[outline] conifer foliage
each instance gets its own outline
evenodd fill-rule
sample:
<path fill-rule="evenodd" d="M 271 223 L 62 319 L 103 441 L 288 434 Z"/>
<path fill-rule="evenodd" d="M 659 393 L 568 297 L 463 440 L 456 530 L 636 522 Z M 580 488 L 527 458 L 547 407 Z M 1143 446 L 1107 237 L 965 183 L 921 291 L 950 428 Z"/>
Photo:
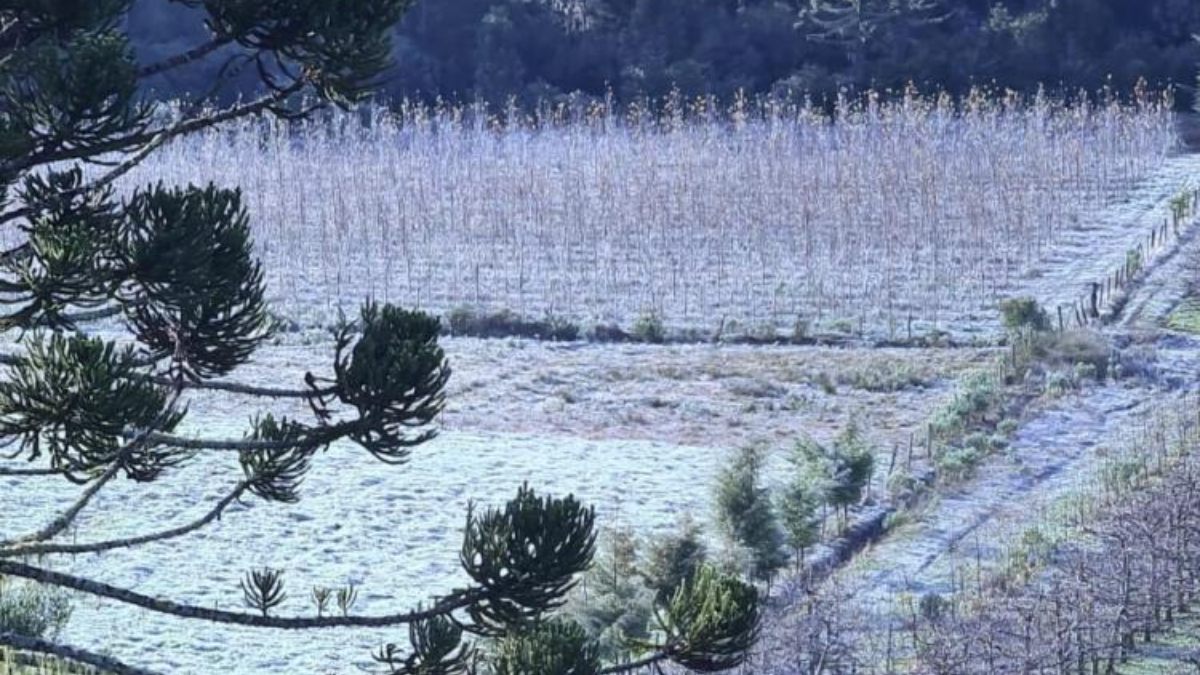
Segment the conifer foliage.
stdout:
<path fill-rule="evenodd" d="M 44 527 L 0 541 L 0 578 L 23 578 L 177 617 L 273 630 L 365 626 L 407 628 L 407 646 L 383 645 L 374 657 L 393 674 L 593 675 L 668 661 L 708 672 L 738 665 L 758 633 L 759 599 L 752 586 L 711 570 L 688 577 L 658 598 L 656 630 L 642 638 L 634 664 L 606 665 L 583 629 L 556 611 L 593 560 L 594 512 L 573 497 L 546 497 L 523 485 L 509 504 L 467 513 L 460 561 L 468 583 L 413 611 L 366 617 L 353 611 L 357 588 L 336 589 L 339 615 L 327 610 L 335 589 L 314 589 L 312 615 L 286 615 L 287 573 L 271 568 L 249 571 L 227 607 L 241 595 L 249 611 L 212 610 L 55 571 L 54 556 L 129 548 L 188 535 L 214 521 L 235 501 L 254 498 L 283 505 L 297 502 L 315 456 L 335 443 L 356 444 L 385 471 L 433 438 L 451 368 L 438 342 L 439 319 L 396 307 L 368 304 L 336 330 L 333 358 L 287 390 L 230 381 L 272 333 L 261 268 L 254 255 L 247 214 L 236 186 L 146 185 L 117 193 L 116 181 L 169 140 L 252 115 L 299 116 L 325 104 L 347 106 L 369 93 L 390 61 L 390 32 L 411 0 L 177 0 L 203 12 L 209 40 L 162 62 L 138 64 L 122 29 L 131 0 L 0 0 L 0 222 L 19 243 L 0 253 L 0 328 L 14 338 L 0 373 L 0 435 L 27 464 L 0 465 L 0 475 L 23 478 L 32 493 L 41 481 L 58 478 L 80 484 L 78 499 Z M 214 452 L 237 452 L 243 474 L 235 488 L 200 518 L 181 527 L 112 540 L 91 540 L 85 531 L 63 538 L 98 492 L 121 478 L 147 484 Z M 185 100 L 170 116 L 138 96 L 143 80 L 215 58 L 227 59 L 211 89 L 220 90 L 225 72 L 257 73 L 264 95 L 218 110 Z M 238 439 L 182 437 L 174 433 L 187 414 L 187 399 L 196 389 L 222 395 L 303 399 L 312 413 L 295 420 L 261 414 Z M 0 622 L 0 645 L 64 657 L 115 673 L 146 673 L 141 668 L 29 635 Z M 116 317 L 128 334 L 88 332 L 93 321 Z"/>

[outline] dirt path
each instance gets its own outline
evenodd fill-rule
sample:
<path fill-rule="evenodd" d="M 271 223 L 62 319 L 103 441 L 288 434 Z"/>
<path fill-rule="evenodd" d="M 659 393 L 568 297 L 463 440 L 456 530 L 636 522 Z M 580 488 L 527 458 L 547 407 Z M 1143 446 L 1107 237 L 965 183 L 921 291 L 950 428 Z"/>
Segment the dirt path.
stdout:
<path fill-rule="evenodd" d="M 1038 518 L 1036 505 L 1075 489 L 1090 476 L 1099 448 L 1117 442 L 1124 429 L 1143 415 L 1153 397 L 1162 393 L 1149 386 L 1100 386 L 1078 395 L 1065 398 L 1034 414 L 1021 428 L 1008 451 L 983 464 L 973 478 L 941 495 L 914 520 L 877 544 L 859 560 L 852 571 L 857 596 L 867 603 L 890 603 L 897 593 L 951 592 L 961 561 L 979 556 L 989 560 L 1004 555 L 1004 542 L 978 536 L 984 527 L 999 520 L 1016 521 Z"/>

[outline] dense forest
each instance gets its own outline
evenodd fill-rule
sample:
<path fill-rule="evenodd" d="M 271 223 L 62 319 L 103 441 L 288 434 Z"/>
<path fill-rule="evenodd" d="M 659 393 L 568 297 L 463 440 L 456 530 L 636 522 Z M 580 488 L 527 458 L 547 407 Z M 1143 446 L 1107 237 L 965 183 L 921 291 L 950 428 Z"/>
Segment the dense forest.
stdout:
<path fill-rule="evenodd" d="M 727 99 L 737 92 L 826 95 L 842 88 L 895 88 L 912 81 L 922 88 L 959 92 L 981 83 L 1028 91 L 1042 84 L 1054 91 L 1129 89 L 1142 77 L 1153 86 L 1176 85 L 1180 105 L 1191 104 L 1200 47 L 1193 36 L 1200 31 L 1200 4 L 1192 0 L 418 0 L 394 34 L 395 67 L 382 81 L 382 91 L 394 98 L 504 101 L 512 97 L 524 103 L 576 92 L 625 100 L 660 96 L 674 88 L 687 95 L 710 94 Z M 198 11 L 204 0 L 136 0 L 128 20 L 141 58 L 153 62 L 209 41 L 198 22 L 181 20 L 181 13 Z M 149 82 L 156 96 L 167 97 L 183 92 L 209 94 L 223 100 L 247 93 L 254 65 L 227 50 L 190 68 L 177 70 Z M 212 92 L 198 90 L 219 71 L 225 84 Z"/>

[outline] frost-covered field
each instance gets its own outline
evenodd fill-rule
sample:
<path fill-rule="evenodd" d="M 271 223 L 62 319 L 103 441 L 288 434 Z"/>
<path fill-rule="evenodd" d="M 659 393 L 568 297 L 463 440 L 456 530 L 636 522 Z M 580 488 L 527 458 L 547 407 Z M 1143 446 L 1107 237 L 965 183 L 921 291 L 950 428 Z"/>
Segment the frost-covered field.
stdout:
<path fill-rule="evenodd" d="M 533 319 L 555 314 L 581 323 L 614 322 L 627 327 L 642 313 L 655 312 L 671 327 L 712 331 L 723 321 L 736 321 L 747 330 L 792 330 L 798 318 L 811 324 L 840 323 L 888 337 L 904 337 L 911 320 L 917 331 L 991 325 L 997 299 L 1039 289 L 1046 275 L 1077 264 L 1080 241 L 1089 244 L 1087 262 L 1118 259 L 1147 234 L 1136 207 L 1150 197 L 1155 204 L 1182 189 L 1188 176 L 1167 161 L 1175 143 L 1170 112 L 1157 102 L 1096 106 L 975 98 L 959 103 L 910 97 L 893 103 L 840 104 L 837 125 L 813 108 L 772 104 L 651 118 L 597 110 L 499 123 L 455 109 L 406 108 L 395 114 L 365 111 L 288 127 L 252 125 L 217 131 L 172 145 L 156 154 L 126 181 L 208 182 L 242 186 L 279 311 L 300 322 L 327 323 L 338 307 L 351 308 L 367 295 L 442 312 L 461 306 L 513 311 Z M 1137 199 L 1127 204 L 1128 191 L 1140 186 Z"/>
<path fill-rule="evenodd" d="M 629 325 L 644 312 L 658 312 L 671 328 L 711 330 L 724 321 L 789 333 L 797 321 L 860 324 L 873 335 L 902 337 L 910 315 L 919 331 L 934 327 L 964 333 L 995 328 L 997 299 L 1027 293 L 1053 308 L 1112 270 L 1168 214 L 1166 203 L 1200 174 L 1197 156 L 1174 156 L 1169 114 L 1157 105 L 1088 107 L 975 101 L 956 111 L 949 103 L 911 100 L 844 110 L 837 126 L 805 109 L 749 110 L 700 118 L 625 119 L 600 111 L 575 121 L 474 125 L 454 111 L 406 110 L 399 117 L 336 117 L 331 126 L 239 127 L 169 146 L 125 181 L 214 182 L 243 187 L 276 310 L 299 324 L 235 374 L 238 382 L 295 387 L 307 371 L 328 367 L 329 336 L 318 328 L 369 296 L 442 312 L 461 306 Z M 540 492 L 573 493 L 597 507 L 602 525 L 626 525 L 647 538 L 671 529 L 683 513 L 709 523 L 714 476 L 732 448 L 760 441 L 772 449 L 767 481 L 782 481 L 783 454 L 804 434 L 827 440 L 856 420 L 877 452 L 872 498 L 882 495 L 887 471 L 898 460 L 918 474 L 929 460 L 906 453 L 936 410 L 955 396 L 955 379 L 998 358 L 993 349 L 861 349 L 693 344 L 658 346 L 448 338 L 445 343 L 454 370 L 440 438 L 418 449 L 408 466 L 388 467 L 345 445 L 319 457 L 297 506 L 266 505 L 250 499 L 195 535 L 126 552 L 53 560 L 46 564 L 147 593 L 205 606 L 240 608 L 239 578 L 252 567 L 283 567 L 289 597 L 279 614 L 310 614 L 309 588 L 354 583 L 361 588 L 357 614 L 404 610 L 456 586 L 459 538 L 468 503 L 501 504 L 526 480 Z M 1030 411 L 1005 456 L 987 457 L 974 477 L 864 556 L 847 575 L 870 602 L 887 605 L 897 593 L 945 588 L 970 542 L 990 533 L 999 541 L 1037 517 L 1025 506 L 1046 503 L 1090 476 L 1101 450 L 1169 388 L 1137 381 L 1085 391 Z M 383 642 L 404 642 L 403 630 L 263 631 L 170 618 L 81 597 L 63 640 L 169 673 L 348 673 Z M 235 457 L 210 452 L 157 484 L 109 486 L 84 513 L 71 535 L 87 542 L 191 521 L 229 490 L 240 474 Z M 306 414 L 299 404 L 192 392 L 186 433 L 240 438 L 254 412 Z M 0 477 L 0 512 L 0 537 L 35 527 L 70 503 L 78 488 L 48 479 L 33 494 Z M 1187 344 L 1171 377 L 1193 384 L 1195 345 Z M 1153 268 L 1146 286 L 1169 309 L 1173 287 Z M 1178 240 L 1196 248 L 1194 230 Z M 788 642 L 771 632 L 769 646 Z"/>
<path fill-rule="evenodd" d="M 310 614 L 309 588 L 357 583 L 361 588 L 358 613 L 383 613 L 407 608 L 464 582 L 456 570 L 459 538 L 468 502 L 499 505 L 525 480 L 540 491 L 575 494 L 597 507 L 602 525 L 631 527 L 645 537 L 669 530 L 683 514 L 710 521 L 714 475 L 731 448 L 758 438 L 772 441 L 777 469 L 791 440 L 804 430 L 825 438 L 856 416 L 880 448 L 882 464 L 893 442 L 899 443 L 951 395 L 951 379 L 990 356 L 973 350 L 855 352 L 835 349 L 692 346 L 565 346 L 539 343 L 451 339 L 446 346 L 456 373 L 442 437 L 418 449 L 406 467 L 383 466 L 353 447 L 337 446 L 317 460 L 297 506 L 267 505 L 254 500 L 231 510 L 216 525 L 184 538 L 131 550 L 59 560 L 53 566 L 147 593 L 207 606 L 241 608 L 238 580 L 247 569 L 267 565 L 283 568 L 289 597 L 279 614 Z M 80 647 L 107 650 L 119 658 L 170 673 L 348 673 L 384 641 L 404 641 L 403 629 L 288 632 L 209 625 L 81 597 L 63 639 Z M 102 492 L 77 523 L 80 542 L 159 529 L 198 517 L 241 476 L 235 457 L 212 453 L 153 485 L 117 484 Z M 0 538 L 40 523 L 72 500 L 78 489 L 57 480 L 44 480 L 31 504 L 28 490 L 0 478 L 0 511 L 22 514 L 0 524 Z M 288 385 L 328 355 L 328 344 L 265 348 L 242 375 L 252 381 Z M 869 392 L 847 384 L 828 394 L 812 381 L 818 369 L 886 368 L 916 360 L 910 375 L 922 382 L 898 392 Z M 239 436 L 254 399 L 198 394 L 192 397 L 189 431 L 209 436 Z M 571 403 L 537 385 L 571 391 Z M 302 411 L 277 403 L 268 409 L 295 414 Z"/>

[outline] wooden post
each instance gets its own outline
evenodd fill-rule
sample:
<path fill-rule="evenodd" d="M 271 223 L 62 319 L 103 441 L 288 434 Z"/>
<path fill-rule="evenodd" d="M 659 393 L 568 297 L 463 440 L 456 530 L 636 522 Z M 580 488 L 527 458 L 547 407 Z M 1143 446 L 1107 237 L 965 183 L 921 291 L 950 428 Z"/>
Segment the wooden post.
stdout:
<path fill-rule="evenodd" d="M 1091 287 L 1090 299 L 1091 307 L 1091 318 L 1097 318 L 1100 316 L 1099 311 L 1099 296 L 1100 286 L 1098 283 L 1092 282 Z"/>

